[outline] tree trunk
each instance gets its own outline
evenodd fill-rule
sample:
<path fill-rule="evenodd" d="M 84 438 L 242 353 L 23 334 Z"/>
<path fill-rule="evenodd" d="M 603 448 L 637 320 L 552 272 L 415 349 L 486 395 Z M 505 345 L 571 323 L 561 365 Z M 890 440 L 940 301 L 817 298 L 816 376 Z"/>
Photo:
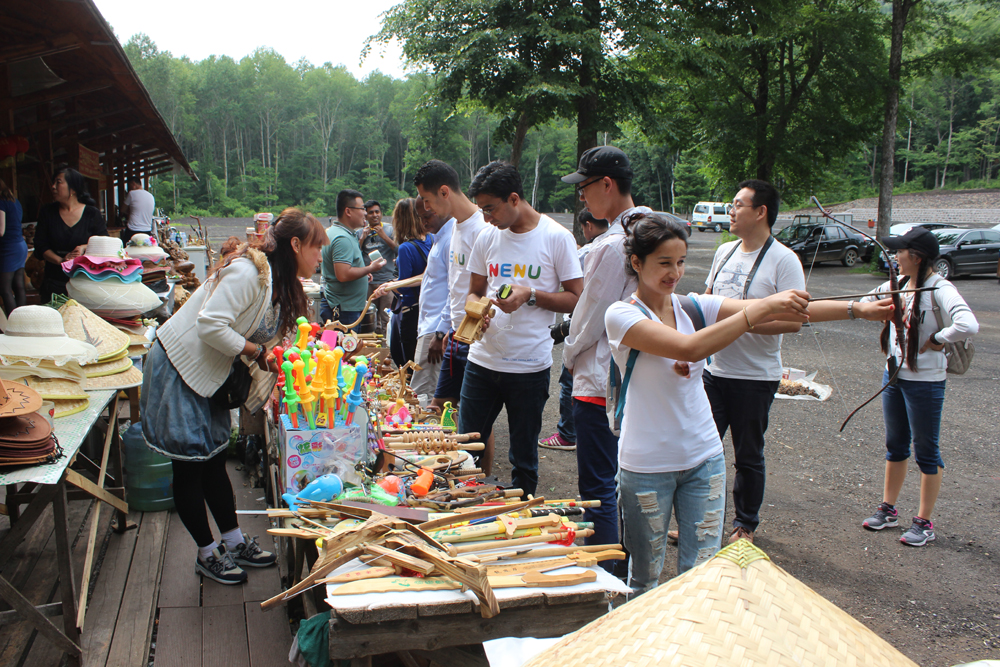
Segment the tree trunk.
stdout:
<path fill-rule="evenodd" d="M 525 107 L 522 111 L 517 124 L 512 142 L 510 162 L 515 168 L 519 168 L 523 147 L 527 132 L 531 126 L 531 115 L 528 109 L 533 105 L 533 100 L 530 96 L 525 103 Z"/>
<path fill-rule="evenodd" d="M 224 169 L 224 194 L 228 197 L 228 158 L 227 135 L 228 120 L 223 127 L 223 147 Z"/>
<path fill-rule="evenodd" d="M 950 157 L 952 146 L 953 132 L 953 128 L 955 113 L 955 83 L 953 79 L 950 93 L 949 106 L 949 116 L 948 137 L 946 155 L 940 183 L 940 188 L 944 188 L 946 184 L 947 173 L 950 161 Z"/>
<path fill-rule="evenodd" d="M 920 0 L 893 0 L 889 65 L 889 87 L 887 94 L 882 137 L 882 162 L 879 181 L 879 192 L 877 237 L 882 238 L 888 236 L 891 223 L 894 178 L 896 129 L 898 117 L 899 97 L 902 63 L 903 37 L 909 11 Z"/>
<path fill-rule="evenodd" d="M 540 173 L 540 166 L 541 162 L 540 157 L 541 142 L 539 141 L 536 147 L 536 154 L 534 174 L 534 182 L 532 187 L 531 204 L 532 208 L 537 209 L 537 196 L 538 184 Z"/>

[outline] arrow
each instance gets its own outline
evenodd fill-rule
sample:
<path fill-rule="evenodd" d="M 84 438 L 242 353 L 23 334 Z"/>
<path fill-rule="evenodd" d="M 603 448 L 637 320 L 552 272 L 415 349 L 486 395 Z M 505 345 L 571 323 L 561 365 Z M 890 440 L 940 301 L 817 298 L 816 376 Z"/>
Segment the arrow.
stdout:
<path fill-rule="evenodd" d="M 938 286 L 929 286 L 920 288 L 910 289 L 890 290 L 879 292 L 872 292 L 860 294 L 842 295 L 812 298 L 807 301 L 812 302 L 834 300 L 857 299 L 872 296 L 879 297 L 897 294 L 903 294 L 937 290 Z"/>

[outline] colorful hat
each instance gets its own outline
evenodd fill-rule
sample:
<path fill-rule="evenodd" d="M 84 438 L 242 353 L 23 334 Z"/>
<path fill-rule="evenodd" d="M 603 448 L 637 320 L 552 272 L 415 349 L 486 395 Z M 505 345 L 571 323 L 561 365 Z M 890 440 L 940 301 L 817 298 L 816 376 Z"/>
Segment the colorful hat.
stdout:
<path fill-rule="evenodd" d="M 12 311 L 8 320 L 5 333 L 0 335 L 0 360 L 5 364 L 14 364 L 22 361 L 35 366 L 42 360 L 50 360 L 59 365 L 64 365 L 70 362 L 86 363 L 97 359 L 98 353 L 96 347 L 75 337 L 68 336 L 60 313 L 46 306 L 30 305 L 17 308 Z"/>
<path fill-rule="evenodd" d="M 73 278 L 83 278 L 97 282 L 115 282 L 125 284 L 135 283 L 143 281 L 143 273 L 141 266 L 129 267 L 124 271 L 106 270 L 95 273 L 78 265 L 68 274 Z"/>
<path fill-rule="evenodd" d="M 158 244 L 155 237 L 143 233 L 133 235 L 129 241 L 126 251 L 129 257 L 149 262 L 157 262 L 165 259 L 168 255 Z"/>
<path fill-rule="evenodd" d="M 142 264 L 140 260 L 131 258 L 115 261 L 96 262 L 92 257 L 80 256 L 70 260 L 67 260 L 60 265 L 65 273 L 72 276 L 78 269 L 97 276 L 124 276 L 142 272 Z"/>
<path fill-rule="evenodd" d="M 120 238 L 108 236 L 93 236 L 89 238 L 86 250 L 81 257 L 88 259 L 96 264 L 112 262 L 126 262 L 129 258 L 124 249 L 123 244 Z"/>
<path fill-rule="evenodd" d="M 0 418 L 22 415 L 37 411 L 42 406 L 42 398 L 36 391 L 22 384 L 16 382 L 0 381 Z"/>
<path fill-rule="evenodd" d="M 138 315 L 158 308 L 162 303 L 161 299 L 148 287 L 140 282 L 130 283 L 123 283 L 116 281 L 104 281 L 96 282 L 87 278 L 73 277 L 67 282 L 67 291 L 70 297 L 98 314 L 117 318 Z"/>
<path fill-rule="evenodd" d="M 67 334 L 73 338 L 91 343 L 96 348 L 99 355 L 98 361 L 104 361 L 119 354 L 127 348 L 129 343 L 128 336 L 102 319 L 86 307 L 71 298 L 59 310 Z"/>

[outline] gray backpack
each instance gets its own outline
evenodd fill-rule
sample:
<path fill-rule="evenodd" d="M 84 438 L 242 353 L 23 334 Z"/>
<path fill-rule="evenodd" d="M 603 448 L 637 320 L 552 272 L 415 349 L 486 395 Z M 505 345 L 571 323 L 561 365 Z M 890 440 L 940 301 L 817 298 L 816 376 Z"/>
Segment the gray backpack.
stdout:
<path fill-rule="evenodd" d="M 944 342 L 944 350 L 947 360 L 947 373 L 959 375 L 964 374 L 971 365 L 975 352 L 975 348 L 971 338 L 955 343 Z M 932 308 L 938 327 L 938 331 L 943 330 L 946 326 L 936 295 L 936 289 L 932 293 Z"/>

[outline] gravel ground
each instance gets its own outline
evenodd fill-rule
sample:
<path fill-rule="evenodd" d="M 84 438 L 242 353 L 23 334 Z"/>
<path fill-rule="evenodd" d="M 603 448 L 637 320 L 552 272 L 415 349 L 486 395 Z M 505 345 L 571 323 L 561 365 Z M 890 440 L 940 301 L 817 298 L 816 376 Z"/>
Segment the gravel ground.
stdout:
<path fill-rule="evenodd" d="M 917 550 L 898 543 L 903 528 L 872 533 L 859 526 L 881 499 L 885 433 L 878 399 L 861 411 L 841 434 L 838 430 L 845 415 L 880 388 L 884 359 L 878 348 L 879 324 L 859 321 L 820 324 L 784 338 L 784 364 L 817 373 L 816 381 L 835 388 L 827 402 L 775 400 L 767 440 L 768 486 L 756 542 L 776 563 L 871 628 L 919 664 L 936 667 L 1000 657 L 1000 518 L 996 383 L 1000 376 L 1000 304 L 996 277 L 960 278 L 956 284 L 980 319 L 976 361 L 966 375 L 949 378 L 942 427 L 942 452 L 946 467 L 944 484 L 934 517 L 938 541 Z M 576 454 L 540 449 L 540 492 L 552 497 L 576 496 Z M 864 292 L 877 286 L 882 279 L 828 264 L 815 267 L 807 285 L 816 296 Z M 702 291 L 718 235 L 697 233 L 692 237 L 683 291 Z M 558 416 L 558 372 L 562 347 L 557 345 L 542 437 L 554 432 Z M 919 487 L 916 468 L 914 464 L 898 504 L 903 521 L 916 512 Z M 501 414 L 495 433 L 500 479 L 510 476 L 506 456 L 509 441 L 505 414 Z M 676 573 L 675 553 L 668 553 L 664 580 Z M 732 461 L 731 442 L 726 437 L 727 461 Z"/>

